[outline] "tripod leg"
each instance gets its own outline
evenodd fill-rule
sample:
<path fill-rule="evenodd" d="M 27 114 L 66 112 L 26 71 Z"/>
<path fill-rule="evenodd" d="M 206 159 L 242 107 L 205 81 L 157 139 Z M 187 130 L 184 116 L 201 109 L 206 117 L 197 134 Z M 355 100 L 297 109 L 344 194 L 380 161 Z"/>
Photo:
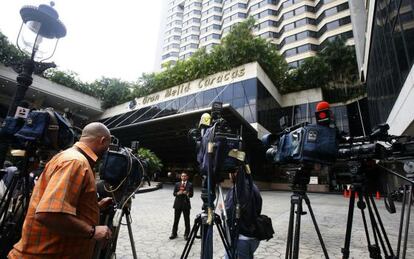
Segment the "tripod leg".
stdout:
<path fill-rule="evenodd" d="M 364 197 L 362 193 L 359 193 L 358 197 L 359 199 L 357 205 L 361 212 L 362 219 L 363 221 L 364 229 L 367 241 L 368 249 L 370 256 L 370 258 L 378 258 L 378 254 L 377 247 L 376 246 L 371 244 L 370 235 L 369 236 L 368 226 L 366 218 L 364 209 L 366 208 L 366 204 L 363 199 L 364 199 Z"/>
<path fill-rule="evenodd" d="M 194 224 L 190 232 L 189 236 L 181 256 L 180 258 L 182 259 L 186 259 L 187 258 L 192 246 L 198 230 L 200 228 L 201 222 L 201 214 L 197 215 L 195 221 L 194 219 Z"/>
<path fill-rule="evenodd" d="M 15 175 L 13 175 L 11 182 L 4 195 L 2 198 L 0 205 L 0 218 L 1 222 L 0 225 L 0 229 L 3 229 L 4 227 L 8 217 L 7 216 L 10 204 L 13 198 L 13 194 L 16 188 L 18 181 L 18 177 L 15 173 Z"/>
<path fill-rule="evenodd" d="M 394 252 L 391 245 L 387 234 L 382 221 L 376 205 L 372 194 L 369 197 L 371 203 L 374 210 L 375 215 L 377 219 L 381 232 L 380 233 L 378 229 L 378 233 L 382 234 L 386 243 L 389 253 L 392 258 L 394 257 Z M 382 240 L 381 235 L 380 237 L 381 245 L 382 245 L 386 258 L 388 258 L 388 253 L 383 241 Z"/>
<path fill-rule="evenodd" d="M 370 218 L 371 226 L 373 233 L 375 245 L 370 246 L 370 255 L 374 258 L 378 258 L 378 259 L 382 258 L 381 254 L 381 250 L 379 244 L 380 244 L 384 252 L 385 256 L 385 258 L 388 258 L 388 254 L 385 248 L 385 247 L 381 234 L 379 230 L 378 225 L 373 213 L 371 206 L 370 194 L 365 193 L 364 195 L 368 209 L 368 214 Z"/>
<path fill-rule="evenodd" d="M 297 207 L 296 214 L 295 226 L 293 250 L 293 259 L 298 259 L 299 257 L 299 248 L 300 236 L 300 232 L 301 216 L 303 212 L 302 201 L 302 196 L 300 195 L 298 195 Z"/>
<path fill-rule="evenodd" d="M 231 248 L 231 246 L 228 239 L 227 239 L 225 234 L 225 230 L 222 224 L 220 217 L 217 215 L 215 215 L 215 223 L 219 233 L 220 237 L 225 248 L 225 250 L 229 258 L 229 259 L 233 259 L 234 257 L 234 256 L 230 248 Z"/>
<path fill-rule="evenodd" d="M 285 259 L 289 259 L 292 258 L 292 249 L 293 231 L 293 226 L 295 210 L 295 204 L 294 199 L 296 199 L 295 195 L 294 193 L 291 197 L 291 203 L 289 221 L 288 232 L 286 248 Z"/>
<path fill-rule="evenodd" d="M 353 221 L 353 219 L 355 200 L 355 192 L 351 190 L 351 194 L 349 203 L 348 214 L 346 231 L 345 238 L 345 242 L 344 247 L 341 251 L 343 255 L 342 259 L 348 259 L 349 257 L 350 252 L 349 247 L 350 249 L 351 233 Z"/>
<path fill-rule="evenodd" d="M 305 192 L 304 197 L 305 201 L 309 210 L 313 223 L 319 239 L 320 243 L 326 259 L 330 259 L 329 258 L 324 242 L 321 234 L 315 217 L 311 206 L 309 198 Z"/>
<path fill-rule="evenodd" d="M 137 258 L 136 250 L 135 245 L 132 230 L 131 224 L 131 220 L 129 210 L 126 214 L 126 218 L 128 230 L 130 240 L 133 256 L 134 259 L 138 259 Z"/>
<path fill-rule="evenodd" d="M 399 229 L 399 233 L 398 240 L 396 257 L 399 258 L 400 252 L 402 235 L 402 231 L 404 223 L 405 209 L 406 205 L 407 193 L 408 186 L 406 185 L 404 185 L 403 190 L 403 196 L 401 212 L 400 224 Z"/>
<path fill-rule="evenodd" d="M 401 258 L 405 259 L 406 255 L 407 244 L 409 228 L 410 219 L 411 209 L 413 198 L 413 188 L 412 184 L 409 188 L 409 195 L 408 208 L 406 222 L 405 230 L 404 243 L 402 252 L 402 256 Z"/>
<path fill-rule="evenodd" d="M 201 247 L 201 259 L 212 259 L 213 257 L 213 225 L 211 224 L 203 223 L 201 226 L 201 233 L 202 238 Z"/>

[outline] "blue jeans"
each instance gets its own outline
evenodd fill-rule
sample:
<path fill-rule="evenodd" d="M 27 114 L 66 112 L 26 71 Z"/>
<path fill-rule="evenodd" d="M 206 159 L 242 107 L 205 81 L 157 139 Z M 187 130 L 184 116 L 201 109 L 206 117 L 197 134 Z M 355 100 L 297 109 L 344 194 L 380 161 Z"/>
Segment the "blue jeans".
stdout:
<path fill-rule="evenodd" d="M 238 259 L 253 259 L 254 257 L 254 253 L 258 247 L 260 243 L 260 241 L 256 239 L 242 240 L 239 239 L 237 242 L 237 246 L 236 257 Z M 228 259 L 229 259 L 227 252 L 225 258 Z"/>

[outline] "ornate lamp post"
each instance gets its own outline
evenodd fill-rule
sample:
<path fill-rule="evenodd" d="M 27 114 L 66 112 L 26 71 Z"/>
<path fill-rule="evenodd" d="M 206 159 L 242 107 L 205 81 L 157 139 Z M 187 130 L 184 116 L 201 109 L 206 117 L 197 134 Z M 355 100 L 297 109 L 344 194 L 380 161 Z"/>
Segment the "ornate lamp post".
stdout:
<path fill-rule="evenodd" d="M 28 88 L 32 83 L 33 79 L 32 76 L 33 72 L 41 72 L 48 68 L 56 66 L 52 63 L 41 63 L 44 61 L 52 57 L 57 47 L 58 40 L 66 35 L 66 29 L 63 23 L 58 19 L 59 15 L 53 7 L 55 3 L 51 2 L 51 6 L 47 5 L 31 6 L 25 6 L 21 8 L 20 13 L 22 20 L 22 24 L 18 35 L 17 44 L 19 49 L 29 55 L 30 58 L 25 60 L 18 70 L 17 83 L 17 88 L 11 104 L 8 111 L 8 116 L 14 116 L 16 108 L 23 99 Z"/>
<path fill-rule="evenodd" d="M 20 50 L 30 56 L 20 64 L 14 64 L 13 69 L 18 73 L 17 80 L 17 87 L 7 114 L 8 117 L 14 117 L 17 108 L 23 100 L 27 91 L 33 80 L 32 73 L 41 73 L 48 68 L 55 67 L 55 63 L 45 63 L 44 61 L 52 57 L 57 47 L 58 40 L 66 35 L 66 29 L 64 25 L 59 19 L 59 15 L 53 7 L 55 3 L 51 2 L 50 5 L 28 6 L 23 6 L 20 11 L 22 22 L 17 40 L 17 45 Z M 9 146 L 11 137 L 3 136 L 0 139 L 0 168 L 2 168 Z"/>
<path fill-rule="evenodd" d="M 51 1 L 51 5 L 25 6 L 21 8 L 20 13 L 23 21 L 19 33 L 17 41 L 17 45 L 19 49 L 30 56 L 20 64 L 13 67 L 18 74 L 17 79 L 17 87 L 11 104 L 7 113 L 9 121 L 13 121 L 16 113 L 16 109 L 23 99 L 28 88 L 32 83 L 33 79 L 31 75 L 35 72 L 40 73 L 46 69 L 55 66 L 53 63 L 42 63 L 54 55 L 58 40 L 66 35 L 66 28 L 60 20 L 58 14 L 53 8 L 54 3 Z M 15 185 L 9 187 L 11 191 L 7 195 L 6 199 L 1 199 L 2 206 L 0 209 L 0 258 L 4 258 L 15 243 L 20 237 L 24 217 L 16 217 L 16 212 L 9 212 L 9 206 Z M 24 216 L 30 198 L 29 185 L 28 163 L 30 157 L 34 154 L 33 150 L 30 151 L 26 150 L 24 161 L 19 174 L 15 174 L 12 181 L 19 181 L 17 178 L 23 179 L 23 188 L 21 191 L 23 195 L 23 200 L 19 211 Z M 2 167 L 10 144 L 13 138 L 8 131 L 0 140 L 0 167 Z M 12 220 L 9 219 L 12 214 Z"/>

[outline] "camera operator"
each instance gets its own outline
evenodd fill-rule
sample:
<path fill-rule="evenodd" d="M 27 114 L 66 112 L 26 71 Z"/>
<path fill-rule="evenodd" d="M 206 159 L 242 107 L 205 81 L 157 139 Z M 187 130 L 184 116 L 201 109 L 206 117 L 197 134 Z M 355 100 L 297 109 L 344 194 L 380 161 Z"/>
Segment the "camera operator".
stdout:
<path fill-rule="evenodd" d="M 241 259 L 254 259 L 254 253 L 261 242 L 255 237 L 256 219 L 261 214 L 262 206 L 262 199 L 259 190 L 250 177 L 250 175 L 244 175 L 246 174 L 239 175 L 239 169 L 236 169 L 232 172 L 228 174 L 233 183 L 233 187 L 228 193 L 225 200 L 225 208 L 227 213 L 228 219 L 227 219 L 232 239 L 235 240 L 236 246 L 236 258 Z M 234 226 L 236 221 L 237 227 Z"/>
<path fill-rule="evenodd" d="M 104 199 L 98 203 L 93 168 L 96 162 L 108 149 L 111 139 L 109 130 L 101 123 L 94 122 L 86 125 L 82 132 L 80 140 L 71 147 L 57 154 L 47 164 L 35 185 L 23 227 L 21 239 L 9 253 L 8 258 L 46 258 L 53 257 L 76 258 L 91 258 L 95 242 L 105 242 L 111 238 L 111 230 L 106 226 L 96 226 L 99 221 L 99 210 L 109 205 L 111 199 Z"/>

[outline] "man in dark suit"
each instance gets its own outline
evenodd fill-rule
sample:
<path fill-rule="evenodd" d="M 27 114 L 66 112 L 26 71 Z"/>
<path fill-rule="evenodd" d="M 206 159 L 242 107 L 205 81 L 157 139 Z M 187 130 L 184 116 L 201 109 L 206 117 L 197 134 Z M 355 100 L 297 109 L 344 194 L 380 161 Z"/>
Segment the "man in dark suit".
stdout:
<path fill-rule="evenodd" d="M 177 232 L 179 220 L 182 212 L 184 216 L 185 226 L 184 240 L 187 240 L 190 229 L 190 211 L 191 207 L 190 198 L 193 197 L 193 188 L 192 184 L 188 180 L 188 176 L 186 172 L 181 172 L 181 181 L 176 183 L 174 189 L 173 195 L 175 196 L 175 199 L 173 207 L 175 211 L 174 214 L 174 222 L 170 239 L 175 239 L 177 236 Z"/>

